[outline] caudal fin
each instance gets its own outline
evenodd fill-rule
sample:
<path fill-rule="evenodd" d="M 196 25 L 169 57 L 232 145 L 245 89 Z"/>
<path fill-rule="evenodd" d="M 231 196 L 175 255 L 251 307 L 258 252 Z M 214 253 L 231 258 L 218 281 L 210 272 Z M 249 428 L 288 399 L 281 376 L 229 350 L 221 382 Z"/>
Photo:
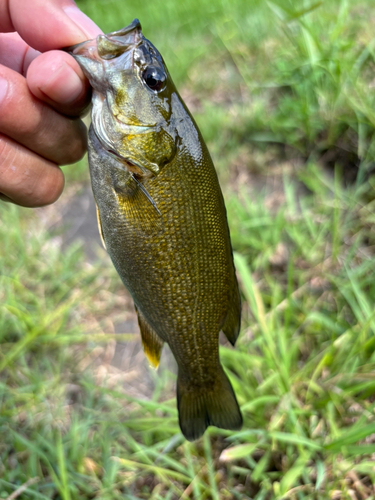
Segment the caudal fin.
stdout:
<path fill-rule="evenodd" d="M 239 430 L 242 425 L 242 416 L 233 390 L 227 376 L 221 368 L 216 381 L 212 387 L 191 387 L 179 374 L 177 382 L 177 399 L 179 414 L 179 422 L 181 430 L 186 439 L 192 441 L 197 439 L 202 436 L 207 427 L 211 425 L 221 428 L 231 430 Z"/>

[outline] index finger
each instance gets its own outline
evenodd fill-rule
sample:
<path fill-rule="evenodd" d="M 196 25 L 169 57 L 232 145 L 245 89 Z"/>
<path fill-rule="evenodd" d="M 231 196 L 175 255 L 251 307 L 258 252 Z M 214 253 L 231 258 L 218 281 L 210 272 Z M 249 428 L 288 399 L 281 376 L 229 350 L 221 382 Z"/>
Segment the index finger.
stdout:
<path fill-rule="evenodd" d="M 24 0 L 4 0 L 0 2 L 0 31 L 6 32 L 13 31 L 17 31 L 26 43 L 35 49 L 43 52 L 68 46 L 96 37 L 101 31 L 75 4 L 72 0 L 29 0 L 26 4 Z"/>

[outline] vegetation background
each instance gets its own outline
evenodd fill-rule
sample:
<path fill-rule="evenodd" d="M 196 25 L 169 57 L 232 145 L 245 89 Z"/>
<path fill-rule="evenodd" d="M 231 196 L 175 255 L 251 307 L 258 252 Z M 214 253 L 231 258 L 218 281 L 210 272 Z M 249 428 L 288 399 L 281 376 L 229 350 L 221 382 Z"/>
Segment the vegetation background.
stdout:
<path fill-rule="evenodd" d="M 78 5 L 106 32 L 118 29 L 139 17 L 145 34 L 160 50 L 176 83 L 201 128 L 215 162 L 226 199 L 237 270 L 243 298 L 243 330 L 235 349 L 221 345 L 221 356 L 238 397 L 245 419 L 242 432 L 230 432 L 211 428 L 199 442 L 187 443 L 179 432 L 174 392 L 175 372 L 166 352 L 160 370 L 154 374 L 137 351 L 137 328 L 122 329 L 117 325 L 132 325 L 132 304 L 103 249 L 90 261 L 80 243 L 65 244 L 60 217 L 88 184 L 87 160 L 66 168 L 67 188 L 57 206 L 34 211 L 1 204 L 0 241 L 0 499 L 199 499 L 375 499 L 375 278 L 375 176 L 375 70 L 375 3 L 371 0 L 290 1 L 224 0 L 149 1 L 78 0 Z M 124 361 L 117 360 L 119 345 L 133 356 Z"/>

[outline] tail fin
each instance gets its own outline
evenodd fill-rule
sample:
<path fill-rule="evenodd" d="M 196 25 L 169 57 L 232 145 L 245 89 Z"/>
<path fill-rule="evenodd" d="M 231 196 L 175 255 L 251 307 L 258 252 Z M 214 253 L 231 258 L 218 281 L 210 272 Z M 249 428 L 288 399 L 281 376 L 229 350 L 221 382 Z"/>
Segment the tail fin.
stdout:
<path fill-rule="evenodd" d="M 233 390 L 228 378 L 220 366 L 220 371 L 214 384 L 211 388 L 203 386 L 198 388 L 194 387 L 189 387 L 189 383 L 184 380 L 179 374 L 177 382 L 177 399 L 179 414 L 179 422 L 181 430 L 186 439 L 192 441 L 201 437 L 208 426 L 211 425 L 221 428 L 232 430 L 239 430 L 242 425 L 242 416 Z"/>

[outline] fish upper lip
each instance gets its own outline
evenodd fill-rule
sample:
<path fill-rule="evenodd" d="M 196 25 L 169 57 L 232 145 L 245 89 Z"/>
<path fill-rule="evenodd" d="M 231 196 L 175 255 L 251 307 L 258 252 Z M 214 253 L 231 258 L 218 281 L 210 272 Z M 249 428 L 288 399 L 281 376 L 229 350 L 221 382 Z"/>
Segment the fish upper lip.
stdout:
<path fill-rule="evenodd" d="M 75 55 L 80 55 L 76 53 L 82 46 L 91 44 L 89 42 L 95 42 L 96 49 L 99 57 L 103 59 L 107 59 L 104 54 L 100 54 L 100 50 L 99 46 L 100 40 L 104 39 L 116 45 L 124 45 L 124 52 L 130 48 L 134 49 L 143 42 L 142 28 L 139 20 L 136 17 L 131 24 L 125 27 L 120 30 L 111 32 L 107 34 L 100 34 L 96 37 L 79 43 L 77 44 L 62 48 L 60 50 L 67 52 L 74 56 Z M 134 37 L 125 44 L 125 40 L 118 40 L 121 38 L 132 33 L 134 31 Z"/>
<path fill-rule="evenodd" d="M 126 34 L 127 34 L 135 29 L 139 29 L 141 32 L 142 28 L 139 19 L 135 18 L 129 25 L 117 31 L 111 32 L 106 35 L 109 36 L 122 36 Z"/>
<path fill-rule="evenodd" d="M 64 47 L 59 50 L 64 51 L 71 54 L 72 55 L 74 51 L 80 47 L 88 42 L 92 41 L 95 39 L 91 39 L 70 46 Z"/>

